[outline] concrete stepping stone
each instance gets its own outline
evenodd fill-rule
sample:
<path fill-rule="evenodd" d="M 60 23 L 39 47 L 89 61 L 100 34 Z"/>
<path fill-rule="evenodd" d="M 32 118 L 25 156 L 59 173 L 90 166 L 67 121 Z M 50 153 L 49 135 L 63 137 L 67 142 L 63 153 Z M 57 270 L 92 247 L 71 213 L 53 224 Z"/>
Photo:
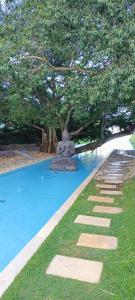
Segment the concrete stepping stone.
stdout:
<path fill-rule="evenodd" d="M 123 173 L 119 172 L 103 171 L 105 172 L 98 174 L 98 176 L 103 177 L 120 177 L 118 178 L 122 177 L 121 178 L 123 177 Z"/>
<path fill-rule="evenodd" d="M 116 237 L 102 235 L 92 234 L 82 233 L 79 238 L 78 243 L 77 241 L 77 246 L 80 246 L 92 248 L 105 249 L 112 250 L 117 248 L 117 246 L 118 242 Z"/>
<path fill-rule="evenodd" d="M 105 172 L 105 176 L 113 176 L 113 177 L 115 176 L 118 177 L 116 176 L 123 177 L 123 173 L 119 172 L 115 172 L 107 171 Z"/>
<path fill-rule="evenodd" d="M 122 179 L 122 177 L 118 175 L 117 176 L 111 175 L 105 175 L 107 176 L 102 176 L 102 179 L 106 180 L 109 179 L 114 180 L 118 179 Z"/>
<path fill-rule="evenodd" d="M 124 172 L 121 170 L 115 170 L 111 171 L 110 169 L 107 169 L 103 172 L 105 173 L 107 173 L 120 174 Z"/>
<path fill-rule="evenodd" d="M 118 186 L 114 184 L 110 185 L 112 184 L 96 184 L 95 188 L 96 186 L 96 188 L 109 189 L 116 189 L 117 187 Z"/>
<path fill-rule="evenodd" d="M 125 170 L 122 168 L 109 168 L 107 169 L 111 172 L 123 172 Z"/>
<path fill-rule="evenodd" d="M 114 170 L 123 170 L 124 168 L 124 166 L 122 165 L 117 165 L 119 166 L 115 165 L 108 165 L 107 168 Z"/>
<path fill-rule="evenodd" d="M 106 179 L 105 178 L 104 183 L 111 184 L 121 184 L 124 182 L 121 180 L 117 179 L 113 180 L 115 179 Z"/>
<path fill-rule="evenodd" d="M 108 166 L 115 167 L 120 167 L 124 165 L 122 164 L 121 164 L 118 162 L 113 162 L 108 164 L 110 165 Z"/>
<path fill-rule="evenodd" d="M 78 215 L 74 222 L 75 223 L 87 225 L 89 225 L 103 227 L 109 227 L 110 225 L 111 220 L 108 218 L 103 218 L 91 216 L 83 215 Z"/>
<path fill-rule="evenodd" d="M 113 203 L 114 199 L 109 197 L 97 196 L 89 196 L 87 200 L 89 201 L 96 202 L 111 203 Z"/>
<path fill-rule="evenodd" d="M 121 177 L 122 177 L 124 173 L 124 172 L 119 171 L 115 170 L 117 171 L 110 171 L 112 170 L 104 172 L 104 176 L 108 176 L 106 175 L 112 176 L 116 176 L 118 174 L 119 175 L 120 173 Z"/>
<path fill-rule="evenodd" d="M 46 274 L 65 278 L 72 279 L 89 283 L 98 283 L 100 280 L 101 275 L 103 267 L 103 263 L 102 262 L 94 261 L 72 257 L 57 255 L 56 255 L 51 262 L 46 272 Z"/>
<path fill-rule="evenodd" d="M 119 173 L 115 174 L 107 173 L 109 174 L 105 174 L 101 176 L 103 179 L 110 178 L 111 179 L 115 179 L 113 180 L 117 179 L 122 180 L 123 176 L 123 174 L 117 174 Z"/>
<path fill-rule="evenodd" d="M 118 207 L 114 207 L 100 206 L 96 206 L 93 208 L 93 212 L 100 213 L 107 213 L 114 214 L 118 214 L 123 212 L 123 209 Z"/>
<path fill-rule="evenodd" d="M 110 190 L 101 190 L 100 192 L 101 194 L 110 195 L 123 195 L 123 192 L 122 191 Z"/>
<path fill-rule="evenodd" d="M 128 161 L 118 161 L 114 162 L 110 162 L 109 164 L 114 165 L 112 166 L 117 165 L 122 165 L 122 166 L 128 163 Z"/>
<path fill-rule="evenodd" d="M 118 161 L 111 161 L 113 162 L 109 162 L 109 165 L 118 166 L 120 165 L 120 162 Z"/>
<path fill-rule="evenodd" d="M 115 165 L 109 164 L 108 163 L 107 168 L 118 169 L 124 169 L 124 165 Z"/>
<path fill-rule="evenodd" d="M 116 176 L 123 177 L 123 172 L 116 172 L 118 171 L 113 172 L 109 171 L 107 171 L 103 173 L 105 173 L 104 177 L 105 176 Z"/>
<path fill-rule="evenodd" d="M 118 174 L 122 174 L 124 172 L 122 170 L 114 169 L 116 170 L 108 169 L 107 169 L 103 172 L 106 173 Z"/>

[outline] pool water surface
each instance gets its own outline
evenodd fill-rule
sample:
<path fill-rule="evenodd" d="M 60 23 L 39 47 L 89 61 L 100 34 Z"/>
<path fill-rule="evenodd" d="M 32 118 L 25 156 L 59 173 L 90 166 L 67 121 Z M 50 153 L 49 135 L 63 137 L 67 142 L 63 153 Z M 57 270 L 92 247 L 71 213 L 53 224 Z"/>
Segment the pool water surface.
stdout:
<path fill-rule="evenodd" d="M 94 153 L 88 153 L 75 156 L 77 163 L 77 171 L 70 172 L 56 171 L 51 171 L 49 168 L 51 159 L 46 160 L 28 167 L 24 167 L 6 174 L 0 175 L 0 273 L 8 264 L 49 220 L 75 190 L 90 174 L 101 162 L 103 160 L 103 156 L 99 156 Z"/>

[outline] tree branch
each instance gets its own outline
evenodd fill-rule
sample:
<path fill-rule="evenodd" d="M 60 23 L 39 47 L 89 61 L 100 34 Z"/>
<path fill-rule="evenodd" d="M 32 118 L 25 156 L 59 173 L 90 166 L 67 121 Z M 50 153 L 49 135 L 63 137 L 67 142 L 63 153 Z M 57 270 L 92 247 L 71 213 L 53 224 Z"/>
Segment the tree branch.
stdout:
<path fill-rule="evenodd" d="M 42 57 L 33 55 L 29 55 L 22 58 L 23 59 L 35 59 L 41 61 L 45 63 L 54 71 L 64 72 L 69 71 L 75 71 L 79 73 L 84 73 L 91 74 L 91 76 L 93 76 L 97 75 L 97 71 L 96 73 L 93 73 L 90 69 L 82 68 L 74 66 L 72 67 L 73 66 L 69 67 L 56 67 L 51 64 L 46 57 Z"/>
<path fill-rule="evenodd" d="M 39 126 L 33 124 L 31 125 L 34 129 L 35 128 L 41 131 L 41 132 L 45 132 L 45 129 Z"/>
<path fill-rule="evenodd" d="M 76 130 L 70 133 L 70 137 L 72 138 L 73 136 L 77 136 L 79 133 L 90 125 L 91 121 L 88 122 L 88 124 L 87 122 L 85 126 L 82 126 Z"/>
<path fill-rule="evenodd" d="M 68 112 L 67 117 L 67 118 L 64 125 L 64 129 L 67 129 L 70 118 L 71 114 L 74 109 L 74 106 L 71 106 Z"/>
<path fill-rule="evenodd" d="M 76 136 L 87 126 L 83 127 L 85 126 L 81 126 L 81 127 L 77 129 L 77 130 L 70 133 L 70 137 Z"/>

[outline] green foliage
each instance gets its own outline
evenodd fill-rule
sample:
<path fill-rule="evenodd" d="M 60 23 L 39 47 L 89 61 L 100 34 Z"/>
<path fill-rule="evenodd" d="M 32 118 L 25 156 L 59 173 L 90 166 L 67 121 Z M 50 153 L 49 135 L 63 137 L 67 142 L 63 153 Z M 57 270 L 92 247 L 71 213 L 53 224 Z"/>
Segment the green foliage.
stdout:
<path fill-rule="evenodd" d="M 12 123 L 16 126 L 21 126 L 34 124 L 46 127 L 51 126 L 62 130 L 66 122 L 69 110 L 71 109 L 70 121 L 68 125 L 69 130 L 73 131 L 79 127 L 88 128 L 83 131 L 83 136 L 94 140 L 101 135 L 101 127 L 106 135 L 110 135 L 109 126 L 118 125 L 123 129 L 135 120 L 134 114 L 135 74 L 134 62 L 135 58 L 135 28 L 134 23 L 135 9 L 132 1 L 117 1 L 113 0 L 103 1 L 87 1 L 61 0 L 57 2 L 53 0 L 41 1 L 34 0 L 30 1 L 26 0 L 17 8 L 12 13 L 5 17 L 3 23 L 1 23 L 1 34 L 0 49 L 2 59 L 0 63 L 1 80 L 10 82 L 10 88 L 7 89 L 6 96 L 2 91 L 3 106 L 6 107 L 5 114 L 0 112 L 2 121 Z"/>
<path fill-rule="evenodd" d="M 130 141 L 134 149 L 135 149 L 135 134 L 133 134 L 130 139 Z"/>

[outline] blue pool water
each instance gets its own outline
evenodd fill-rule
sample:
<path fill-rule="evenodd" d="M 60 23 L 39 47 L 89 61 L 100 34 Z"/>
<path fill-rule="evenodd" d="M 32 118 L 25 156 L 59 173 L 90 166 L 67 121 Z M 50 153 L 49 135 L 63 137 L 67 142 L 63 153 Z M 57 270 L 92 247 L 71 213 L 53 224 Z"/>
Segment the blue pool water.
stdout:
<path fill-rule="evenodd" d="M 50 159 L 31 166 L 19 169 L 0 176 L 0 271 L 2 271 L 7 265 L 31 239 L 54 214 L 81 183 L 95 168 L 98 164 L 102 161 L 103 157 L 87 153 L 75 157 L 78 166 L 78 170 L 73 172 L 53 171 L 49 170 L 51 160 Z"/>

